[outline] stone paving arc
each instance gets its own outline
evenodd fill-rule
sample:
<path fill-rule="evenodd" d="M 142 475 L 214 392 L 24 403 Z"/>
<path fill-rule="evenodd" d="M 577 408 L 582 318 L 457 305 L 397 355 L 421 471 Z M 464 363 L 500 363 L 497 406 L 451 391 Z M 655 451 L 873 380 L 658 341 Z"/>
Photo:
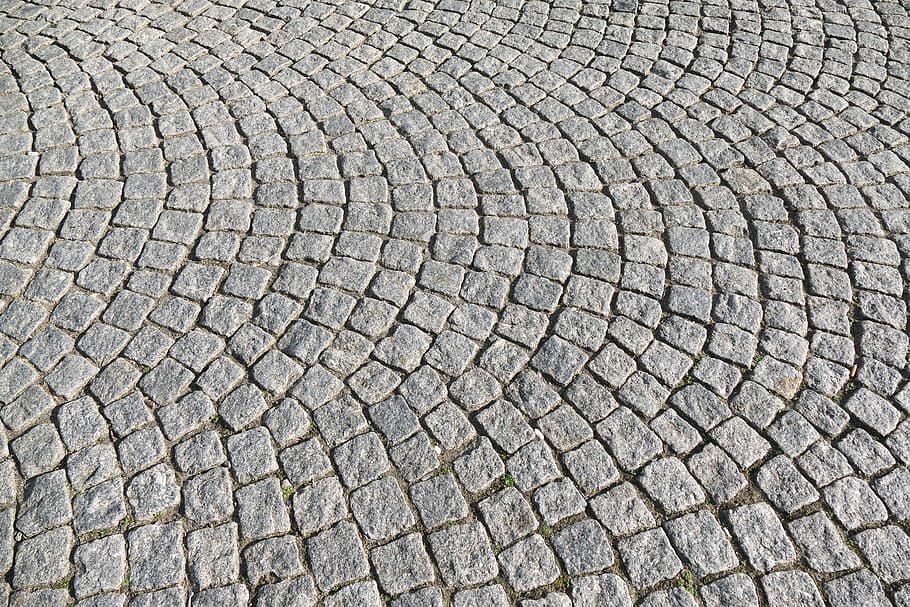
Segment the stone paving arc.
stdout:
<path fill-rule="evenodd" d="M 907 313 L 910 248 L 909 6 L 884 0 L 362 0 L 6 0 L 0 4 L 0 599 L 0 605 L 39 607 L 623 607 L 910 607 L 910 400 Z"/>

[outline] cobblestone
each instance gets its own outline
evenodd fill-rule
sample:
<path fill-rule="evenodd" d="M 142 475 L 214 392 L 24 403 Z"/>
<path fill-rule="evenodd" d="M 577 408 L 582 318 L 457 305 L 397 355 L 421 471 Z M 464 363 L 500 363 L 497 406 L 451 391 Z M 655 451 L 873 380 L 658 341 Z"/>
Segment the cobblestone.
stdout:
<path fill-rule="evenodd" d="M 0 569 L 0 604 L 156 607 L 195 605 L 455 607 L 905 605 L 910 601 L 910 418 L 906 289 L 910 276 L 910 157 L 905 45 L 910 17 L 901 3 L 704 3 L 687 1 L 430 2 L 80 2 L 7 2 L 0 10 Z"/>

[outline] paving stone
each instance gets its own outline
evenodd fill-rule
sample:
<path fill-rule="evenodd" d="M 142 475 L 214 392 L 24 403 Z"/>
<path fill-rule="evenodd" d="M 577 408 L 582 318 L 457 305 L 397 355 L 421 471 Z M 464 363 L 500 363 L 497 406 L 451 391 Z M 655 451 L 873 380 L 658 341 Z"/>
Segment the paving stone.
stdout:
<path fill-rule="evenodd" d="M 205 590 L 194 595 L 193 600 L 193 604 L 209 606 L 221 605 L 233 607 L 238 607 L 248 604 L 249 600 L 249 593 L 245 585 L 239 584 Z"/>
<path fill-rule="evenodd" d="M 309 539 L 307 545 L 310 565 L 319 588 L 325 591 L 337 585 L 365 576 L 369 573 L 369 566 L 363 545 L 352 522 L 341 522 L 336 526 Z"/>
<path fill-rule="evenodd" d="M 80 598 L 88 596 L 101 592 L 114 592 L 120 589 L 126 576 L 126 566 L 127 562 L 126 545 L 123 536 L 118 534 L 96 540 L 79 546 L 74 552 L 73 558 L 74 568 L 73 589 L 76 596 Z"/>
<path fill-rule="evenodd" d="M 631 607 L 632 603 L 627 587 L 620 577 L 610 573 L 600 575 L 577 578 L 573 583 L 572 594 L 573 604 L 585 607 L 591 607 L 603 605 L 610 607 Z"/>
<path fill-rule="evenodd" d="M 766 571 L 776 566 L 793 561 L 797 555 L 777 516 L 771 507 L 763 503 L 756 503 L 731 510 L 728 515 L 733 534 L 752 566 L 759 570 Z"/>
<path fill-rule="evenodd" d="M 788 525 L 793 537 L 802 549 L 808 565 L 814 570 L 824 573 L 830 573 L 852 569 L 860 565 L 857 557 L 844 543 L 835 526 L 824 513 L 819 512 L 793 521 Z"/>
<path fill-rule="evenodd" d="M 599 495 L 590 501 L 591 507 L 599 521 L 614 535 L 620 536 L 634 533 L 643 529 L 652 528 L 655 524 L 655 520 L 651 512 L 641 499 L 634 486 L 629 483 L 624 483 Z"/>
<path fill-rule="evenodd" d="M 189 478 L 183 484 L 183 510 L 186 517 L 191 521 L 200 524 L 219 522 L 231 516 L 235 508 L 232 495 L 232 484 L 229 472 L 224 468 L 216 468 Z"/>
<path fill-rule="evenodd" d="M 705 498 L 704 492 L 680 460 L 673 458 L 665 458 L 656 460 L 649 464 L 643 469 L 638 478 L 639 482 L 654 500 L 667 512 L 672 514 L 689 508 L 703 502 Z"/>
<path fill-rule="evenodd" d="M 310 430 L 310 417 L 304 408 L 298 403 L 292 399 L 284 399 L 276 406 L 269 409 L 263 417 L 263 422 L 268 428 L 272 437 L 280 447 L 285 447 L 306 435 Z"/>
<path fill-rule="evenodd" d="M 661 449 L 661 441 L 649 428 L 642 423 L 636 415 L 626 408 L 619 408 L 597 426 L 597 432 L 619 464 L 621 468 L 631 471 L 636 469 L 659 453 Z"/>
<path fill-rule="evenodd" d="M 18 510 L 16 522 L 16 530 L 28 537 L 30 537 L 59 525 L 70 522 L 73 518 L 73 511 L 70 505 L 70 497 L 67 485 L 66 473 L 60 469 L 34 478 L 25 483 L 22 500 Z"/>
<path fill-rule="evenodd" d="M 880 606 L 884 607 L 890 604 L 879 580 L 868 570 L 863 570 L 832 580 L 824 585 L 830 604 L 839 607 L 857 606 L 862 605 Z"/>
<path fill-rule="evenodd" d="M 775 604 L 784 605 L 796 605 L 823 606 L 824 602 L 820 593 L 812 579 L 804 571 L 777 571 L 761 578 L 762 585 L 769 600 Z"/>
<path fill-rule="evenodd" d="M 788 458 L 784 456 L 779 456 L 770 460 L 760 468 L 756 476 L 757 483 L 775 504 L 779 508 L 785 512 L 789 513 L 804 507 L 818 500 L 820 496 L 818 492 L 807 478 L 802 475 Z"/>
<path fill-rule="evenodd" d="M 167 463 L 161 463 L 133 477 L 128 484 L 125 492 L 130 504 L 134 517 L 138 521 L 147 521 L 160 516 L 167 510 L 178 506 L 180 502 L 180 490 L 176 480 L 174 471 Z"/>
<path fill-rule="evenodd" d="M 330 477 L 316 482 L 299 490 L 293 498 L 294 513 L 298 528 L 302 534 L 307 535 L 327 527 L 347 516 L 348 508 L 343 488 L 336 477 Z"/>
<path fill-rule="evenodd" d="M 296 485 L 304 484 L 318 477 L 324 476 L 332 471 L 330 459 L 318 440 L 314 438 L 296 444 L 282 451 L 279 457 L 282 469 L 290 482 Z"/>
<path fill-rule="evenodd" d="M 157 524 L 140 527 L 130 532 L 127 537 L 130 572 L 129 579 L 130 588 L 139 591 L 152 590 L 179 583 L 184 574 L 185 560 L 183 545 L 183 527 L 179 522 L 168 524 Z"/>
<path fill-rule="evenodd" d="M 278 464 L 271 444 L 268 430 L 262 425 L 251 430 L 233 435 L 227 439 L 227 450 L 235 477 L 239 483 L 246 483 L 257 480 L 278 470 Z"/>
<path fill-rule="evenodd" d="M 195 435 L 175 446 L 173 450 L 174 459 L 178 469 L 187 474 L 196 474 L 222 464 L 227 460 L 219 435 L 213 431 L 206 431 Z"/>
<path fill-rule="evenodd" d="M 859 548 L 869 561 L 873 572 L 886 584 L 902 581 L 910 578 L 910 539 L 900 527 L 891 525 L 879 528 L 867 530 L 856 535 L 856 541 Z"/>
<path fill-rule="evenodd" d="M 410 534 L 379 547 L 373 549 L 370 554 L 370 559 L 376 571 L 380 584 L 385 591 L 392 595 L 397 595 L 421 585 L 433 582 L 435 578 L 432 566 L 419 534 Z"/>
<path fill-rule="evenodd" d="M 227 523 L 217 527 L 203 528 L 187 534 L 187 556 L 189 577 L 196 586 L 203 589 L 229 584 L 238 577 L 240 564 L 237 547 L 238 535 L 236 523 Z"/>
<path fill-rule="evenodd" d="M 157 413 L 164 435 L 171 440 L 179 440 L 186 435 L 198 429 L 215 416 L 215 409 L 210 399 L 203 392 L 196 391 L 182 398 L 178 403 L 157 409 Z"/>
<path fill-rule="evenodd" d="M 468 506 L 452 474 L 443 474 L 413 485 L 409 493 L 424 526 L 429 529 L 467 517 L 469 513 Z"/>
<path fill-rule="evenodd" d="M 265 411 L 267 407 L 261 391 L 248 384 L 236 389 L 225 398 L 218 407 L 219 416 L 234 430 L 240 430 L 249 425 Z"/>
<path fill-rule="evenodd" d="M 886 505 L 892 516 L 899 520 L 907 520 L 910 516 L 910 473 L 907 469 L 898 467 L 890 473 L 876 480 L 874 486 L 876 492 Z"/>
<path fill-rule="evenodd" d="M 502 546 L 509 545 L 515 540 L 531 533 L 537 529 L 538 521 L 529 503 L 514 487 L 506 487 L 477 504 L 484 521 L 495 542 Z"/>
<path fill-rule="evenodd" d="M 427 587 L 410 592 L 390 602 L 390 604 L 396 607 L 416 607 L 419 605 L 425 605 L 429 607 L 439 607 L 443 605 L 443 598 L 442 593 L 437 587 Z"/>
<path fill-rule="evenodd" d="M 681 517 L 665 524 L 669 537 L 690 567 L 699 578 L 734 568 L 739 562 L 723 530 L 714 517 L 704 511 Z"/>
<path fill-rule="evenodd" d="M 523 592 L 537 588 L 553 582 L 560 574 L 552 551 L 546 544 L 541 536 L 535 534 L 524 540 L 501 552 L 498 557 L 505 577 L 510 586 L 517 592 Z"/>
<path fill-rule="evenodd" d="M 356 437 L 341 445 L 333 451 L 332 456 L 346 486 L 350 488 L 356 488 L 376 478 L 388 470 L 389 465 L 385 450 L 378 436 L 374 433 L 368 433 Z"/>
<path fill-rule="evenodd" d="M 446 450 L 454 450 L 464 446 L 478 435 L 476 430 L 463 411 L 453 403 L 447 401 L 435 408 L 422 419 L 435 440 Z M 404 428 L 409 426 L 405 423 Z"/>
<path fill-rule="evenodd" d="M 314 604 L 317 596 L 317 590 L 313 581 L 309 575 L 304 575 L 293 579 L 260 586 L 257 595 L 256 606 L 274 605 L 284 607 L 309 607 Z"/>
<path fill-rule="evenodd" d="M 467 523 L 452 526 L 430 534 L 428 538 L 432 556 L 436 562 L 444 582 L 451 586 L 460 586 L 483 583 L 492 580 L 500 571 L 489 543 L 487 535 L 479 523 Z"/>
<path fill-rule="evenodd" d="M 431 443 L 426 433 L 420 432 L 404 442 L 390 449 L 391 458 L 397 468 L 406 481 L 413 482 L 427 476 L 439 468 L 440 464 L 437 451 Z"/>
<path fill-rule="evenodd" d="M 748 484 L 745 478 L 731 458 L 724 453 L 719 447 L 709 444 L 699 452 L 691 456 L 687 463 L 693 475 L 711 496 L 714 501 L 720 503 L 728 502 L 737 496 Z"/>
<path fill-rule="evenodd" d="M 667 536 L 661 528 L 642 532 L 620 541 L 617 546 L 630 579 L 636 587 L 642 588 L 651 586 L 658 582 L 675 577 L 682 569 L 682 564 L 669 542 Z"/>
<path fill-rule="evenodd" d="M 507 462 L 508 471 L 513 475 L 516 485 L 526 492 L 558 477 L 560 473 L 550 450 L 543 441 L 536 441 L 527 444 L 516 452 Z"/>
<path fill-rule="evenodd" d="M 240 488 L 235 491 L 241 538 L 253 539 L 290 531 L 290 520 L 286 506 L 283 500 L 282 492 L 279 482 L 274 478 L 267 478 Z"/>
<path fill-rule="evenodd" d="M 541 487 L 534 492 L 534 502 L 544 521 L 550 526 L 585 510 L 586 503 L 582 495 L 571 481 L 567 479 L 558 479 Z"/>
<path fill-rule="evenodd" d="M 469 491 L 476 493 L 488 487 L 505 473 L 505 466 L 502 460 L 493 448 L 488 438 L 480 436 L 463 454 L 454 461 L 453 466 L 455 471 L 464 487 Z"/>
<path fill-rule="evenodd" d="M 502 586 L 496 585 L 469 590 L 464 590 L 455 594 L 453 604 L 462 607 L 469 605 L 488 605 L 491 607 L 497 607 L 509 604 L 506 592 Z"/>
<path fill-rule="evenodd" d="M 243 553 L 243 557 L 250 582 L 258 585 L 264 579 L 268 579 L 273 576 L 279 579 L 292 577 L 304 573 L 304 568 L 301 560 L 299 547 L 294 537 L 290 536 L 284 536 L 262 540 L 246 547 Z"/>
<path fill-rule="evenodd" d="M 387 477 L 364 486 L 352 492 L 349 498 L 352 512 L 365 536 L 372 540 L 380 540 L 387 539 L 414 525 L 415 521 L 414 517 L 397 482 L 393 478 Z"/>
<path fill-rule="evenodd" d="M 39 424 L 10 443 L 11 450 L 19 465 L 20 472 L 24 477 L 29 478 L 50 470 L 56 467 L 65 455 L 64 447 L 54 426 L 50 424 Z"/>
<path fill-rule="evenodd" d="M 512 454 L 535 437 L 533 431 L 520 411 L 507 401 L 499 400 L 478 413 L 476 418 L 487 435 L 503 450 Z"/>
<path fill-rule="evenodd" d="M 614 556 L 603 528 L 595 521 L 586 519 L 570 525 L 553 534 L 551 542 L 565 569 L 569 575 L 574 575 L 594 573 L 608 568 L 614 563 Z"/>
<path fill-rule="evenodd" d="M 823 492 L 824 500 L 831 508 L 838 520 L 850 531 L 868 524 L 887 520 L 887 512 L 886 507 L 865 481 L 855 477 L 845 477 L 826 487 Z"/>
<path fill-rule="evenodd" d="M 758 603 L 758 598 L 754 584 L 749 577 L 741 573 L 735 573 L 726 577 L 721 578 L 700 588 L 699 592 L 706 606 L 717 607 L 724 605 L 739 607 L 757 607 Z"/>

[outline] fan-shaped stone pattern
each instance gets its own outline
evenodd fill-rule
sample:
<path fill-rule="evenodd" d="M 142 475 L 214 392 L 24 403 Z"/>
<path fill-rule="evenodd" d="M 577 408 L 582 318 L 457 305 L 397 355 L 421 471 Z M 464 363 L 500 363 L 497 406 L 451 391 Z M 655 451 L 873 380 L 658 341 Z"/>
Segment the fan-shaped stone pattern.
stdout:
<path fill-rule="evenodd" d="M 889 2 L 621 0 L 545 2 L 221 2 L 13 2 L 0 9 L 0 561 L 0 603 L 31 605 L 419 606 L 903 605 L 910 601 L 910 407 L 906 295 L 910 246 L 907 7 Z"/>

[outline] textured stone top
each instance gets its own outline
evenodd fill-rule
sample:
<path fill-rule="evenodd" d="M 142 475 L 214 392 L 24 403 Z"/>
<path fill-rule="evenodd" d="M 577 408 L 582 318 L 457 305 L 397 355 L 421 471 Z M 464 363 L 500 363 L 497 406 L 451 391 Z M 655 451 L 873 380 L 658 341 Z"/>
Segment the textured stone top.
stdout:
<path fill-rule="evenodd" d="M 6 0 L 0 3 L 0 423 L 0 607 L 801 607 L 910 607 L 910 403 L 907 312 L 910 261 L 910 4 L 875 0 L 559 0 L 552 2 L 509 0 Z"/>

